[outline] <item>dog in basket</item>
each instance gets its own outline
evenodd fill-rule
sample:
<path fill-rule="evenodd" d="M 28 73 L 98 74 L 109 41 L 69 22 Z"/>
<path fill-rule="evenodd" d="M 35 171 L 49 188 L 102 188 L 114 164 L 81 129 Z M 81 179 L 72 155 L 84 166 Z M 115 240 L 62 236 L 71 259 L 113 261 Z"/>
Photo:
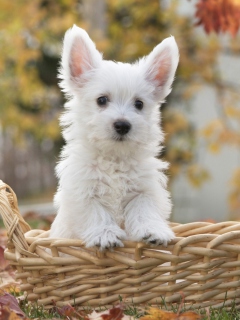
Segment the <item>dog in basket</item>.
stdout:
<path fill-rule="evenodd" d="M 161 149 L 160 145 L 163 141 L 163 134 L 160 127 L 160 106 L 170 91 L 179 59 L 178 47 L 173 37 L 167 38 L 154 48 L 149 55 L 132 64 L 103 60 L 102 55 L 84 30 L 74 25 L 66 34 L 64 39 L 60 73 L 60 86 L 68 98 L 61 120 L 64 138 L 66 142 L 61 154 L 61 159 L 56 168 L 59 184 L 55 199 L 58 213 L 51 227 L 50 237 L 55 238 L 71 238 L 82 239 L 88 247 L 97 246 L 102 250 L 123 245 L 122 240 L 142 241 L 151 245 L 167 244 L 174 236 L 167 221 L 171 211 L 171 203 L 168 191 L 166 189 L 167 179 L 163 171 L 169 166 L 157 158 Z"/>

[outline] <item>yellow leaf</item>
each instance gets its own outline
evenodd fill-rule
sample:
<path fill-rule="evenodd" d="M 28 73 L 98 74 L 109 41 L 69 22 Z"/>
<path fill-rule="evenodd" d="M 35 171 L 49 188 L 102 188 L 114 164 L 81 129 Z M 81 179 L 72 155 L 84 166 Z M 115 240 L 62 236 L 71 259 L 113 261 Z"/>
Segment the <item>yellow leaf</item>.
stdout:
<path fill-rule="evenodd" d="M 180 313 L 175 313 L 171 312 L 156 308 L 149 308 L 149 312 L 148 310 L 149 315 L 144 316 L 139 319 L 142 320 L 198 320 L 202 318 L 200 315 L 194 312 L 190 311 L 185 312 L 178 314 Z"/>
<path fill-rule="evenodd" d="M 220 119 L 216 119 L 212 121 L 204 128 L 200 132 L 204 137 L 208 138 L 213 136 L 217 134 L 222 131 L 224 127 L 222 121 Z"/>
<path fill-rule="evenodd" d="M 187 176 L 191 184 L 195 187 L 201 187 L 204 182 L 210 178 L 209 174 L 206 169 L 202 168 L 199 164 L 194 164 L 190 166 L 189 166 L 186 173 L 187 173 Z"/>
<path fill-rule="evenodd" d="M 217 154 L 215 153 L 219 153 L 220 149 L 220 145 L 219 144 L 215 142 L 211 142 L 208 146 L 209 151 L 212 151 L 210 152 Z"/>

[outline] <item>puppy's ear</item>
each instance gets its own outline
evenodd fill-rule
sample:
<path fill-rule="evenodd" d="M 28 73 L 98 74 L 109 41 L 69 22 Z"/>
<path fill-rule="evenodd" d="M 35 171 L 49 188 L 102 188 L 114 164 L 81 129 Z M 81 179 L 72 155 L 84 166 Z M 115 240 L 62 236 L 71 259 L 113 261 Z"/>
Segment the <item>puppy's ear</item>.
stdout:
<path fill-rule="evenodd" d="M 88 75 L 97 68 L 98 68 L 102 60 L 102 55 L 96 49 L 95 45 L 92 41 L 88 35 L 86 31 L 74 25 L 73 27 L 66 32 L 63 43 L 63 47 L 60 72 L 59 78 L 62 79 L 60 85 L 65 92 L 71 93 L 72 89 L 76 89 L 84 85 L 88 78 Z"/>
<path fill-rule="evenodd" d="M 169 37 L 164 40 L 158 45 L 154 48 L 152 52 L 145 58 L 144 65 L 144 76 L 146 80 L 150 82 L 154 87 L 154 95 L 158 101 L 163 101 L 166 96 L 171 92 L 171 87 L 177 67 L 179 60 L 179 54 L 178 47 L 175 41 L 174 37 Z"/>

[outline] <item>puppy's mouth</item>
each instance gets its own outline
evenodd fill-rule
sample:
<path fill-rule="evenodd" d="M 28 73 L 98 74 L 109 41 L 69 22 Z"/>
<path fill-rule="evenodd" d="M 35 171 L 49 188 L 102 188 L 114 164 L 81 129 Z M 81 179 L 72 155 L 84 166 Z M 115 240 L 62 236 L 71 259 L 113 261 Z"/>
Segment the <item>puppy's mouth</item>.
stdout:
<path fill-rule="evenodd" d="M 115 141 L 122 142 L 127 140 L 127 137 L 126 136 L 122 136 L 118 135 L 119 136 L 114 136 L 114 138 L 113 138 Z"/>

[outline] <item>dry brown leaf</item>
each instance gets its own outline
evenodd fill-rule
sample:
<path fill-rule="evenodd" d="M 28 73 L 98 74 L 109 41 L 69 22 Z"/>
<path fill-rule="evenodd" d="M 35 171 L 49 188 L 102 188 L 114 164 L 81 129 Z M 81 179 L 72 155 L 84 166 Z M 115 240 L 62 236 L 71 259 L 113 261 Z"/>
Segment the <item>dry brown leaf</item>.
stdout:
<path fill-rule="evenodd" d="M 0 245 L 4 247 L 5 247 L 6 244 L 8 239 L 7 233 L 6 229 L 0 229 Z"/>
<path fill-rule="evenodd" d="M 53 311 L 57 313 L 62 317 L 67 318 L 65 319 L 70 319 L 74 320 L 81 319 L 88 320 L 87 315 L 85 311 L 78 311 L 73 307 L 69 304 L 62 307 L 57 307 L 54 301 L 54 306 Z"/>
<path fill-rule="evenodd" d="M 180 320 L 198 320 L 203 318 L 198 314 L 192 311 L 186 311 L 188 312 L 184 312 L 179 315 L 177 319 Z"/>
<path fill-rule="evenodd" d="M 5 260 L 4 256 L 4 252 L 5 248 L 3 245 L 0 245 L 0 271 L 3 270 L 7 269 L 6 268 L 9 264 L 9 262 Z"/>
<path fill-rule="evenodd" d="M 19 320 L 28 319 L 26 318 L 25 318 L 18 316 L 15 312 L 11 311 L 9 307 L 5 306 L 1 306 L 0 304 L 0 319 L 3 320 Z"/>
<path fill-rule="evenodd" d="M 19 293 L 20 291 L 20 283 L 15 281 L 13 276 L 7 271 L 3 271 L 1 272 L 0 273 L 0 290 L 10 293 L 12 292 Z"/>
<path fill-rule="evenodd" d="M 0 245 L 0 289 L 9 292 L 14 292 L 12 291 L 19 292 L 20 290 L 20 283 L 15 281 L 15 276 L 14 272 L 12 268 L 9 264 L 4 258 L 4 246 Z"/>
<path fill-rule="evenodd" d="M 190 311 L 185 312 L 178 314 L 180 313 L 175 313 L 171 312 L 156 308 L 149 308 L 148 315 L 141 317 L 140 320 L 197 320 L 201 319 L 201 316 L 198 314 L 194 312 Z"/>

